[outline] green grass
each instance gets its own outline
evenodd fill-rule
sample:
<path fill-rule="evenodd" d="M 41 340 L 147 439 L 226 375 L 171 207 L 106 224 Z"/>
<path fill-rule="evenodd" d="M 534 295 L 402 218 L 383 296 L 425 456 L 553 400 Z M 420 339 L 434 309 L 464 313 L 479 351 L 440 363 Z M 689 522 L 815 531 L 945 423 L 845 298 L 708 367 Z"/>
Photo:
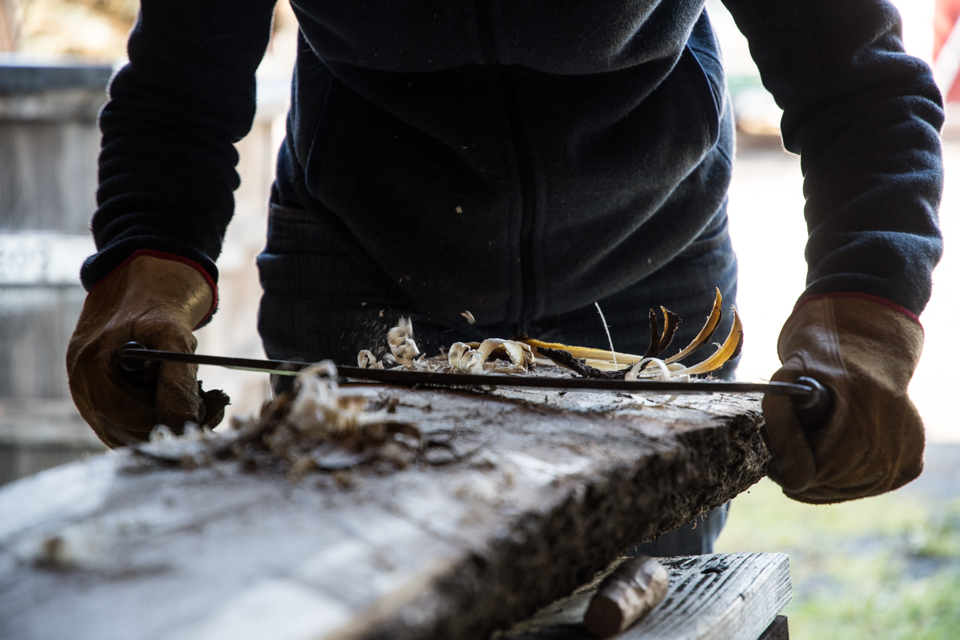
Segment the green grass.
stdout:
<path fill-rule="evenodd" d="M 900 492 L 839 505 L 819 506 L 805 505 L 787 499 L 775 484 L 766 479 L 733 502 L 728 523 L 717 544 L 717 552 L 752 551 L 789 553 L 793 586 L 793 601 L 782 612 L 789 617 L 790 635 L 794 640 L 922 640 L 960 638 L 960 500 L 934 505 L 912 493 Z"/>

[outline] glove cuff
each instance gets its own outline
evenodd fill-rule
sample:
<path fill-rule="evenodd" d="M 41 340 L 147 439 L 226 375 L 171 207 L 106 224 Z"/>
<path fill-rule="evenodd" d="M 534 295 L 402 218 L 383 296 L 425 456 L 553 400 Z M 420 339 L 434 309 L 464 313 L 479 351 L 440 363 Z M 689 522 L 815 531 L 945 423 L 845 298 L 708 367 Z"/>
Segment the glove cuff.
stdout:
<path fill-rule="evenodd" d="M 902 385 L 904 391 L 919 361 L 924 340 L 924 332 L 919 320 L 912 312 L 884 298 L 851 292 L 806 296 L 799 301 L 790 317 L 784 324 L 777 343 L 778 355 L 784 365 L 788 358 L 797 354 L 808 354 L 815 361 L 826 364 L 838 373 L 854 365 L 882 367 Z"/>
<path fill-rule="evenodd" d="M 199 282 L 191 278 L 192 282 L 181 281 L 179 285 L 187 290 L 176 291 L 177 297 L 181 299 L 188 312 L 195 318 L 199 315 L 200 319 L 194 323 L 193 329 L 195 330 L 206 323 L 216 310 L 218 305 L 218 289 L 216 283 L 209 273 L 197 263 L 185 257 L 152 250 L 137 250 L 93 286 L 90 291 L 91 295 L 118 274 L 127 270 L 136 259 L 145 256 L 159 260 L 180 263 L 193 269 L 199 274 L 209 287 L 210 294 L 212 298 L 208 306 L 200 302 L 206 299 L 206 294 Z M 162 275 L 163 263 L 153 263 L 150 268 L 140 270 L 148 272 L 148 277 Z M 196 307 L 197 303 L 203 304 L 206 308 Z"/>
<path fill-rule="evenodd" d="M 804 305 L 818 300 L 829 299 L 837 300 L 844 299 L 858 299 L 879 304 L 895 311 L 907 317 L 915 322 L 922 327 L 918 316 L 908 309 L 888 299 L 878 296 L 857 292 L 847 291 L 849 292 L 838 292 L 808 295 L 799 299 L 794 308 L 792 314 L 796 314 Z"/>

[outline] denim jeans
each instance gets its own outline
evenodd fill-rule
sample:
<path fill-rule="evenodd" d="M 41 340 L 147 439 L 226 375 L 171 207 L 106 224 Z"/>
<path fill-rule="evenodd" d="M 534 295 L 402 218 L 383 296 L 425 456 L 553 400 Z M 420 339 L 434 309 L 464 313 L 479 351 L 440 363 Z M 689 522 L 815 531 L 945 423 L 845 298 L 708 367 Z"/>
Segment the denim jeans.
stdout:
<path fill-rule="evenodd" d="M 263 295 L 259 316 L 259 329 L 267 356 L 276 359 L 332 360 L 341 364 L 355 364 L 359 350 L 371 348 L 378 357 L 384 350 L 386 332 L 402 316 L 412 318 L 416 341 L 422 353 L 433 355 L 457 341 L 478 341 L 492 337 L 508 338 L 521 334 L 547 341 L 608 349 L 609 341 L 596 307 L 592 305 L 557 315 L 485 326 L 462 324 L 456 327 L 435 320 L 422 310 L 408 308 L 383 275 L 369 272 L 333 243 L 320 224 L 306 211 L 271 205 L 267 246 L 258 258 Z M 652 275 L 613 295 L 598 301 L 617 351 L 644 354 L 650 339 L 648 310 L 654 309 L 662 322 L 661 305 L 679 315 L 682 320 L 667 354 L 677 351 L 695 338 L 711 309 L 717 287 L 724 299 L 724 317 L 715 339 L 723 340 L 732 322 L 729 310 L 736 297 L 737 267 L 728 232 L 725 206 L 696 241 Z M 726 506 L 708 512 L 698 520 L 634 550 L 649 555 L 676 555 L 709 553 L 726 517 Z M 737 363 L 731 362 L 714 375 L 731 379 Z M 684 360 L 688 365 L 706 357 L 713 350 L 706 347 L 704 355 Z"/>

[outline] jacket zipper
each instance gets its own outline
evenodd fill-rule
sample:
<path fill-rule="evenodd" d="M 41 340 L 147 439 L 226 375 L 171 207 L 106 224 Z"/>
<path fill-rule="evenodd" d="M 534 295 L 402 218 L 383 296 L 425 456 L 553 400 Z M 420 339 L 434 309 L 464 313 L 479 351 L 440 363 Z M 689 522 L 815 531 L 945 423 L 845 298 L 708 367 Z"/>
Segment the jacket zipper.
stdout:
<path fill-rule="evenodd" d="M 475 5 L 480 43 L 484 59 L 495 65 L 506 110 L 510 134 L 515 151 L 520 183 L 521 212 L 520 237 L 520 260 L 521 280 L 520 303 L 520 323 L 523 328 L 524 321 L 532 316 L 535 299 L 534 291 L 535 281 L 532 259 L 535 250 L 533 236 L 535 211 L 534 184 L 534 174 L 524 131 L 521 120 L 517 97 L 510 72 L 500 62 L 496 50 L 488 0 L 475 0 Z"/>

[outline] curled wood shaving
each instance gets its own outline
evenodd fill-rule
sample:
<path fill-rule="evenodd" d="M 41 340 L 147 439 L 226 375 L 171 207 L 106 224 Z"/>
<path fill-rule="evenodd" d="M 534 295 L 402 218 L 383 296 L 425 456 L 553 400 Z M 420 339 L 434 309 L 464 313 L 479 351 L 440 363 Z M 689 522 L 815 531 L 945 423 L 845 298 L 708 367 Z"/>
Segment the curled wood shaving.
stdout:
<path fill-rule="evenodd" d="M 729 333 L 723 344 L 711 357 L 696 365 L 680 370 L 688 375 L 708 373 L 722 367 L 725 363 L 739 355 L 743 342 L 743 330 L 741 322 L 735 308 L 733 308 L 733 323 Z"/>
<path fill-rule="evenodd" d="M 397 326 L 388 331 L 387 340 L 391 353 L 386 354 L 379 363 L 372 351 L 365 349 L 358 353 L 358 366 L 362 368 L 392 368 L 398 364 L 406 368 L 421 371 L 454 372 L 468 373 L 481 375 L 487 373 L 523 373 L 535 366 L 536 356 L 532 347 L 520 341 L 491 338 L 479 343 L 455 342 L 446 353 L 429 359 L 420 352 L 414 340 L 412 322 L 406 318 L 401 318 Z"/>
<path fill-rule="evenodd" d="M 659 331 L 656 313 L 651 308 L 648 313 L 650 333 L 649 345 L 643 357 L 644 359 L 657 356 L 660 352 L 659 347 Z"/>
<path fill-rule="evenodd" d="M 702 329 L 690 344 L 672 357 L 665 359 L 668 364 L 680 361 L 699 349 L 708 344 L 719 325 L 722 319 L 722 298 L 719 289 L 717 289 L 713 307 Z"/>
<path fill-rule="evenodd" d="M 397 326 L 392 328 L 388 331 L 387 340 L 391 353 L 399 363 L 406 365 L 411 365 L 412 361 L 421 354 L 414 340 L 413 327 L 411 320 L 408 318 L 400 318 Z"/>
<path fill-rule="evenodd" d="M 522 339 L 524 343 L 532 347 L 536 353 L 572 370 L 585 377 L 623 379 L 630 372 L 641 378 L 659 378 L 663 372 L 650 369 L 648 365 L 662 362 L 672 379 L 684 376 L 705 374 L 718 369 L 739 354 L 743 340 L 743 327 L 735 309 L 732 328 L 724 342 L 713 355 L 697 365 L 686 367 L 679 362 L 708 344 L 716 331 L 722 318 L 722 297 L 717 289 L 713 308 L 701 330 L 691 343 L 676 354 L 664 359 L 659 358 L 672 341 L 675 331 L 681 320 L 677 315 L 662 307 L 664 318 L 664 327 L 661 334 L 655 312 L 650 310 L 650 344 L 645 356 L 640 356 L 596 349 L 571 346 L 558 343 L 547 343 L 530 339 Z M 627 364 L 626 368 L 615 368 L 618 362 Z"/>
<path fill-rule="evenodd" d="M 300 386 L 287 415 L 287 421 L 303 435 L 323 440 L 341 440 L 352 437 L 371 438 L 382 438 L 383 424 L 386 418 L 386 413 L 365 411 L 368 403 L 366 397 L 359 395 L 346 395 L 341 393 L 336 383 L 336 368 L 328 360 L 324 365 L 306 368 L 297 379 Z"/>
<path fill-rule="evenodd" d="M 518 340 L 532 347 L 539 354 L 543 348 L 566 351 L 573 357 L 581 360 L 591 367 L 605 371 L 615 371 L 613 363 L 614 355 L 618 363 L 632 363 L 640 360 L 643 356 L 592 348 L 572 346 L 561 343 L 552 343 L 524 337 Z"/>
<path fill-rule="evenodd" d="M 658 357 L 670 345 L 677 327 L 681 321 L 678 315 L 661 306 L 661 310 L 664 315 L 664 327 L 662 333 L 660 333 L 656 314 L 654 310 L 649 310 L 650 341 L 648 348 L 643 357 L 645 358 Z"/>
<path fill-rule="evenodd" d="M 370 350 L 363 350 L 359 352 L 357 360 L 358 367 L 364 369 L 370 368 L 371 369 L 383 369 L 384 367 L 382 363 L 378 361 Z"/>
<path fill-rule="evenodd" d="M 661 332 L 657 314 L 651 309 L 649 316 L 650 340 L 646 353 L 642 356 L 600 349 L 545 342 L 524 337 L 511 340 L 491 338 L 479 343 L 454 342 L 445 356 L 426 358 L 415 344 L 412 323 L 409 318 L 401 318 L 397 326 L 388 331 L 387 340 L 390 351 L 379 363 L 370 350 L 363 350 L 357 355 L 360 368 L 391 368 L 400 365 L 408 369 L 459 372 L 478 375 L 489 373 L 525 373 L 536 364 L 536 356 L 542 356 L 585 377 L 623 379 L 631 371 L 640 378 L 654 378 L 663 373 L 648 366 L 661 361 L 673 377 L 704 374 L 717 369 L 739 354 L 742 343 L 742 326 L 735 310 L 733 328 L 724 343 L 711 357 L 697 365 L 686 367 L 678 362 L 709 344 L 722 318 L 722 296 L 717 288 L 713 307 L 704 325 L 692 342 L 672 356 L 663 359 L 663 353 L 671 344 L 681 320 L 678 315 L 661 306 L 663 327 Z"/>
<path fill-rule="evenodd" d="M 615 371 L 602 370 L 586 364 L 586 361 L 575 358 L 570 351 L 562 349 L 557 349 L 541 346 L 536 346 L 536 353 L 560 365 L 570 369 L 584 377 L 614 379 L 623 379 L 625 370 L 613 370 Z"/>
<path fill-rule="evenodd" d="M 490 338 L 478 344 L 472 344 L 457 342 L 452 345 L 447 355 L 447 361 L 453 371 L 480 375 L 491 372 L 504 373 L 524 373 L 536 362 L 532 347 L 519 341 Z M 488 360 L 492 357 L 506 357 L 511 363 L 507 366 L 502 366 Z"/>
<path fill-rule="evenodd" d="M 658 346 L 658 355 L 666 350 L 672 342 L 674 334 L 677 328 L 682 321 L 678 315 L 661 306 L 661 310 L 664 315 L 664 329 L 662 334 L 659 339 Z"/>
<path fill-rule="evenodd" d="M 687 380 L 690 376 L 679 374 L 675 375 L 671 366 L 677 369 L 678 365 L 669 365 L 663 360 L 653 357 L 642 359 L 629 368 L 625 375 L 625 380 L 639 380 L 647 364 L 654 365 L 652 371 L 648 370 L 645 377 L 663 380 Z M 676 399 L 678 395 L 669 395 L 662 403 L 650 400 L 649 398 L 660 395 L 654 392 L 639 392 L 629 394 L 634 400 L 642 404 L 667 404 Z"/>

